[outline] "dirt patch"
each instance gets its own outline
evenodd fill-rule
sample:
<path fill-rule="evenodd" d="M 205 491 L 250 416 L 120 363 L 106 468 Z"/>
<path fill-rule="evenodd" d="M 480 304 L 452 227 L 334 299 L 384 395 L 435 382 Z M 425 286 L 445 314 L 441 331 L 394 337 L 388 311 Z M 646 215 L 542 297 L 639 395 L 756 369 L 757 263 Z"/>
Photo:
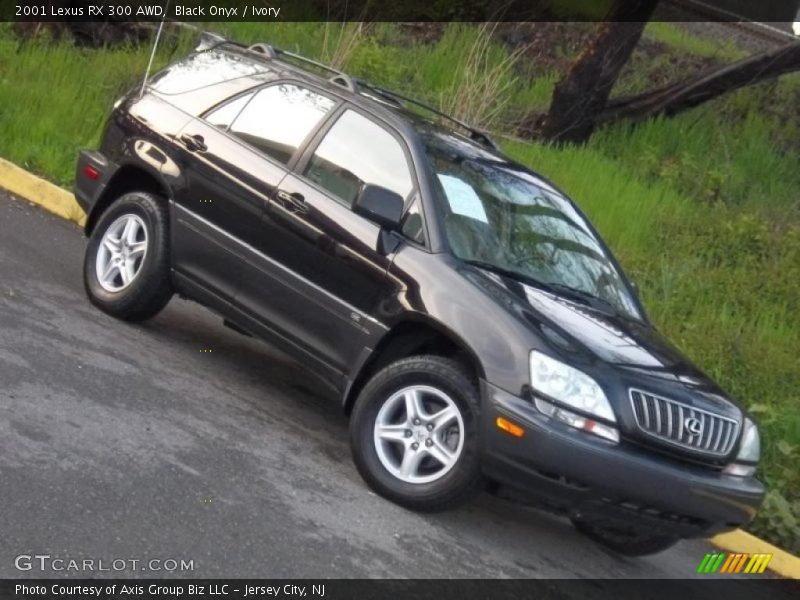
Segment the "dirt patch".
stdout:
<path fill-rule="evenodd" d="M 637 93 L 675 83 L 681 80 L 705 71 L 710 71 L 723 65 L 724 61 L 715 58 L 694 55 L 678 51 L 661 42 L 647 39 L 641 39 L 630 59 L 621 72 L 613 95 Z"/>
<path fill-rule="evenodd" d="M 444 33 L 447 23 L 437 22 L 412 22 L 408 23 L 400 23 L 400 27 L 406 41 L 410 43 L 415 42 L 423 44 L 435 44 L 441 39 Z"/>
<path fill-rule="evenodd" d="M 520 52 L 521 58 L 518 63 L 519 74 L 535 77 L 551 72 L 566 72 L 570 64 L 589 40 L 595 24 L 589 23 L 535 22 L 531 23 L 503 23 L 498 25 L 495 35 L 512 49 Z"/>

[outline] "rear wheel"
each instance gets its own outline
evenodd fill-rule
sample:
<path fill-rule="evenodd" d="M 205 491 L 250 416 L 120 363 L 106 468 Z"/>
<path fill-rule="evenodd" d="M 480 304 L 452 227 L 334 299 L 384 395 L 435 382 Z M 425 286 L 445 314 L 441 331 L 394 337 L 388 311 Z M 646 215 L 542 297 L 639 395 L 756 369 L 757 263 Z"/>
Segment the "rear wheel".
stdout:
<path fill-rule="evenodd" d="M 480 477 L 477 418 L 478 394 L 476 387 L 456 362 L 437 356 L 418 356 L 395 362 L 378 373 L 365 387 L 359 396 L 351 420 L 351 445 L 356 466 L 368 485 L 379 494 L 410 509 L 422 511 L 437 511 L 453 507 L 467 500 L 478 488 Z"/>
<path fill-rule="evenodd" d="M 678 537 L 663 535 L 643 535 L 635 533 L 597 525 L 590 522 L 573 519 L 572 523 L 578 531 L 594 541 L 620 554 L 627 556 L 641 556 L 659 553 L 673 546 L 679 541 Z"/>
<path fill-rule="evenodd" d="M 89 239 L 84 260 L 84 285 L 88 297 L 93 304 L 110 315 L 128 321 L 140 321 L 154 316 L 167 304 L 172 295 L 169 258 L 168 215 L 164 200 L 150 193 L 142 192 L 131 192 L 120 197 L 100 217 Z"/>

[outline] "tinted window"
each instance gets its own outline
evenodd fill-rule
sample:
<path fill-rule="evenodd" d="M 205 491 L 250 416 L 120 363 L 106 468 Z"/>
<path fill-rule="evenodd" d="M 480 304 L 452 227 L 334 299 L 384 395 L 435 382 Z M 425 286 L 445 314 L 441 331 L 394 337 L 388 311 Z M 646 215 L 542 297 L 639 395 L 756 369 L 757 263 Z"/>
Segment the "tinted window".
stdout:
<path fill-rule="evenodd" d="M 423 223 L 419 208 L 419 200 L 415 199 L 404 216 L 401 226 L 401 231 L 404 235 L 418 243 L 424 243 Z"/>
<path fill-rule="evenodd" d="M 387 131 L 372 121 L 352 111 L 346 111 L 337 121 L 322 141 L 310 161 L 305 173 L 307 177 L 340 199 L 350 207 L 364 183 L 381 186 L 397 193 L 406 198 L 413 188 L 412 178 L 406 158 L 400 143 Z"/>
<path fill-rule="evenodd" d="M 249 93 L 239 97 L 210 112 L 205 119 L 211 124 L 226 130 L 242 109 L 247 103 L 253 94 Z"/>
<path fill-rule="evenodd" d="M 230 132 L 264 153 L 284 163 L 288 161 L 298 147 L 306 137 L 334 105 L 332 100 L 307 89 L 289 84 L 280 84 L 258 91 L 230 127 Z"/>

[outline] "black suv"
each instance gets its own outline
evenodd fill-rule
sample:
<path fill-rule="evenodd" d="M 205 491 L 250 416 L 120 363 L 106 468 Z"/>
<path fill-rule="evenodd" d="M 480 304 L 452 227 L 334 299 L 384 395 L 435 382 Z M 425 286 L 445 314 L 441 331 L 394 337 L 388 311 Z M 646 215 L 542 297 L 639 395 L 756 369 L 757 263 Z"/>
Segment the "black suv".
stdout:
<path fill-rule="evenodd" d="M 102 311 L 132 322 L 158 314 L 175 292 L 210 307 L 237 331 L 269 340 L 295 356 L 327 384 L 351 417 L 351 444 L 356 467 L 375 492 L 414 510 L 441 510 L 463 501 L 482 486 L 563 510 L 582 532 L 624 553 L 656 552 L 682 537 L 706 535 L 740 526 L 752 519 L 765 493 L 754 473 L 759 454 L 759 431 L 742 409 L 655 330 L 616 260 L 578 207 L 550 181 L 502 155 L 486 135 L 423 104 L 263 43 L 247 47 L 206 34 L 195 51 L 116 103 L 99 150 L 80 152 L 75 196 L 88 213 L 84 282 L 89 299 Z"/>

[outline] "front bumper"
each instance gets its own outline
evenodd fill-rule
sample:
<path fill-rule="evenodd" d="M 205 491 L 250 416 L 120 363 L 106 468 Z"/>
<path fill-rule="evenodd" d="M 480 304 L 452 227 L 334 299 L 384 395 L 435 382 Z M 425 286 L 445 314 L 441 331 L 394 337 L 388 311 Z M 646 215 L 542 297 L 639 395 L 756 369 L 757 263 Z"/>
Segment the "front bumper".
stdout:
<path fill-rule="evenodd" d="M 482 449 L 485 475 L 523 495 L 565 511 L 572 517 L 635 531 L 676 535 L 683 537 L 702 536 L 736 528 L 753 519 L 763 499 L 765 487 L 756 479 L 731 476 L 709 468 L 679 461 L 622 441 L 618 445 L 544 416 L 529 402 L 482 381 Z M 511 436 L 496 426 L 496 417 L 504 417 L 523 427 L 526 433 L 520 438 Z"/>

